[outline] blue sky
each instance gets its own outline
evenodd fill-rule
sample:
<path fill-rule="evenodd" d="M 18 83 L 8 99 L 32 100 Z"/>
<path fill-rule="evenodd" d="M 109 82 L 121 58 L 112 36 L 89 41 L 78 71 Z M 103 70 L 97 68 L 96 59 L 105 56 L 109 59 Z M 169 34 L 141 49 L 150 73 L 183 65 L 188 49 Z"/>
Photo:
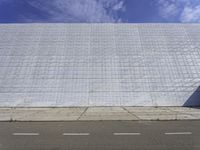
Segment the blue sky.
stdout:
<path fill-rule="evenodd" d="M 28 23 L 32 22 L 36 23 L 41 22 L 70 22 L 99 23 L 116 23 L 120 22 L 129 23 L 150 23 L 154 22 L 191 23 L 200 23 L 200 0 L 0 0 L 0 23 Z"/>

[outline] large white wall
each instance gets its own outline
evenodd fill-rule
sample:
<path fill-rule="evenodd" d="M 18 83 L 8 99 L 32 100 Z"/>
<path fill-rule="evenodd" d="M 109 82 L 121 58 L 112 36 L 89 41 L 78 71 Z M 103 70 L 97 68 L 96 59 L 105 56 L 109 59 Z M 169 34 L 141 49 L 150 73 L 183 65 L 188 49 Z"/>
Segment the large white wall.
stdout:
<path fill-rule="evenodd" d="M 187 106 L 191 105 L 195 106 L 200 105 L 199 87 L 200 85 L 200 25 L 196 24 L 9 24 L 2 24 L 0 27 L 0 106 L 29 106 L 33 107 L 42 106 L 141 106 Z"/>

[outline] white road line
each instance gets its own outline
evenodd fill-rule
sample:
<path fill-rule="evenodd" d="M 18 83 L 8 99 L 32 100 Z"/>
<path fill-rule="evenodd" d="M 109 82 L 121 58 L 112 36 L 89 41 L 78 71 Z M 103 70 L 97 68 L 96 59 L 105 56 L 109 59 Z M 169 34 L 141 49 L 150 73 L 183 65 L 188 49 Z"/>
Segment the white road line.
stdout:
<path fill-rule="evenodd" d="M 113 135 L 118 136 L 122 136 L 131 135 L 129 136 L 137 135 L 141 135 L 141 133 L 113 133 Z"/>
<path fill-rule="evenodd" d="M 11 135 L 18 136 L 38 136 L 40 134 L 38 133 L 14 133 Z"/>
<path fill-rule="evenodd" d="M 193 133 L 191 132 L 173 132 L 169 133 L 165 133 L 165 135 L 191 135 Z"/>
<path fill-rule="evenodd" d="M 61 135 L 66 136 L 89 136 L 91 134 L 89 133 L 64 133 Z"/>

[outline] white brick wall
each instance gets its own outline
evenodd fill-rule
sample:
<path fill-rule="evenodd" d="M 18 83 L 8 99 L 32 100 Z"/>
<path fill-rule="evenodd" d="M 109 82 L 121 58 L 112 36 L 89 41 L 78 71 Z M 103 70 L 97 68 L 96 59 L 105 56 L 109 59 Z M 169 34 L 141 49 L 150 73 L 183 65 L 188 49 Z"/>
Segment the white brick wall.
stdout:
<path fill-rule="evenodd" d="M 11 25 L 3 24 L 0 27 L 0 106 L 182 106 L 200 85 L 200 25 L 196 24 L 9 24 Z M 199 101 L 191 103 L 194 105 L 200 105 Z"/>

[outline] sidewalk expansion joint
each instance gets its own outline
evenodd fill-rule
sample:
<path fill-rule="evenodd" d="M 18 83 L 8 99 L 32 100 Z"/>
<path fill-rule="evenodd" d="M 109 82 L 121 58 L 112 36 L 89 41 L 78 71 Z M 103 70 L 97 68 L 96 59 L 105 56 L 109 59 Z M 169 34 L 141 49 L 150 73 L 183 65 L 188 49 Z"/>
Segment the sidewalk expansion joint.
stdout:
<path fill-rule="evenodd" d="M 124 107 L 120 107 L 127 112 L 129 112 L 127 113 L 135 117 L 139 120 L 140 120 L 140 118 L 134 114 L 132 113 Z"/>
<path fill-rule="evenodd" d="M 85 114 L 88 109 L 88 107 L 86 107 L 82 113 L 80 115 L 77 120 L 80 120 L 84 114 Z"/>

